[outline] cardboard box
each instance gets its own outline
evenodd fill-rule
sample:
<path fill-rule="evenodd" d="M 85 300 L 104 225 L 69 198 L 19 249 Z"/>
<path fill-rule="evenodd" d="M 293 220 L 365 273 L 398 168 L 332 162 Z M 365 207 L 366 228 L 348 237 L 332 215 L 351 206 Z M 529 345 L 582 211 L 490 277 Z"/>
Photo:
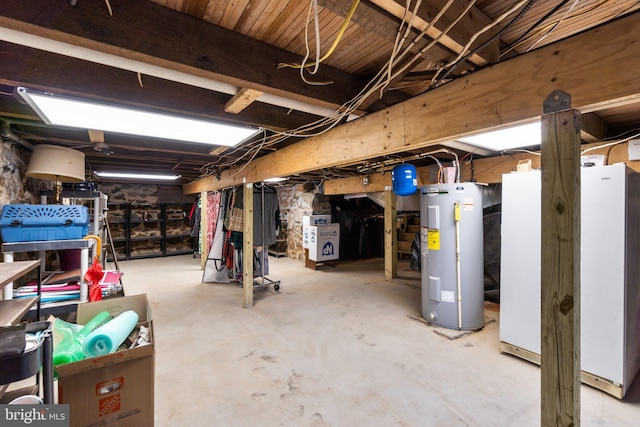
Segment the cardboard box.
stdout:
<path fill-rule="evenodd" d="M 125 297 L 105 299 L 101 301 L 79 304 L 77 311 L 77 324 L 85 324 L 99 312 L 108 311 L 114 316 L 128 310 L 134 310 L 139 316 L 139 325 L 148 326 L 152 344 L 142 346 L 72 363 L 55 366 L 55 370 L 58 376 L 58 404 L 70 404 L 70 425 L 76 427 L 116 426 L 121 427 L 145 427 L 154 425 L 154 389 L 155 355 L 153 336 L 152 318 L 146 295 L 137 295 Z"/>
<path fill-rule="evenodd" d="M 312 226 L 309 227 L 309 259 L 319 262 L 339 259 L 340 225 L 336 223 L 337 224 L 332 224 Z"/>
<path fill-rule="evenodd" d="M 331 215 L 312 215 L 310 216 L 303 216 L 303 248 L 309 248 L 309 240 L 310 234 L 309 236 L 310 231 L 309 227 L 313 225 L 323 225 L 331 223 Z"/>

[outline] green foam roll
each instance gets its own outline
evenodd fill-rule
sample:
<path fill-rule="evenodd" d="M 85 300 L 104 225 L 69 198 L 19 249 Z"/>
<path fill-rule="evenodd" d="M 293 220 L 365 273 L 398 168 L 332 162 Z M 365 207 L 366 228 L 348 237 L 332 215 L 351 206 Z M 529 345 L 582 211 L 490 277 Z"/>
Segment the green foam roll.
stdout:
<path fill-rule="evenodd" d="M 135 311 L 131 310 L 122 313 L 106 324 L 100 327 L 89 334 L 84 341 L 83 348 L 86 358 L 100 356 L 114 352 L 133 330 L 138 322 L 139 317 Z"/>
<path fill-rule="evenodd" d="M 61 330 L 64 330 L 66 334 L 61 342 L 54 348 L 53 355 L 53 365 L 59 365 L 69 363 L 84 359 L 85 355 L 83 349 L 83 344 L 87 336 L 96 329 L 110 320 L 111 316 L 108 312 L 104 311 L 94 316 L 86 325 L 82 326 L 80 330 L 74 333 L 72 327 L 77 325 L 71 325 L 67 328 L 61 327 Z"/>

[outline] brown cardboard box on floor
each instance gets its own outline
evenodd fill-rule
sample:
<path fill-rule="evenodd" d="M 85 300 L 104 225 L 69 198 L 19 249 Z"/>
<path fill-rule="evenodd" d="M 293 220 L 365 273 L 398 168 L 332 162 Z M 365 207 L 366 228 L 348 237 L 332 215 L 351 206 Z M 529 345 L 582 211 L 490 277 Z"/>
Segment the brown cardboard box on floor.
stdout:
<path fill-rule="evenodd" d="M 107 299 L 96 302 L 79 304 L 77 311 L 77 324 L 85 324 L 99 312 L 109 311 L 114 317 L 127 310 L 134 310 L 139 316 L 139 325 L 148 326 L 151 344 L 54 367 L 58 377 L 58 403 L 70 405 L 70 425 L 74 427 L 122 426 L 141 427 L 154 426 L 154 381 L 155 357 L 151 311 L 145 294 L 125 297 Z"/>

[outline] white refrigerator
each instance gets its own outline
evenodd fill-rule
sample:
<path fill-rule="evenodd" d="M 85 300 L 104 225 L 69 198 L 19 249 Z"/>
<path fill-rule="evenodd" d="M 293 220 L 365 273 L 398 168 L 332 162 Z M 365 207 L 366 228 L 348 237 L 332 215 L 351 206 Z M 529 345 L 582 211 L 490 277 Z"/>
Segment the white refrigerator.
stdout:
<path fill-rule="evenodd" d="M 631 171 L 623 163 L 614 165 L 583 168 L 581 175 L 581 286 L 580 293 L 581 363 L 582 381 L 622 399 L 637 374 L 640 362 L 640 175 Z M 541 175 L 539 171 L 503 175 L 501 243 L 500 324 L 501 350 L 536 363 L 540 362 L 541 305 L 540 274 L 541 236 L 540 219 Z"/>

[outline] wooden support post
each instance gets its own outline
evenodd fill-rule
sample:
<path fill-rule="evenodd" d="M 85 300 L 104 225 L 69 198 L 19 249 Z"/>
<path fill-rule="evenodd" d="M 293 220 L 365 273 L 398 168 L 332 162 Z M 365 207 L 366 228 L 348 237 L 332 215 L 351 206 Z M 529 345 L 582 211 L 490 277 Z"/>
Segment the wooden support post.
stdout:
<path fill-rule="evenodd" d="M 389 280 L 397 277 L 397 196 L 393 193 L 391 189 L 385 189 L 384 223 L 385 237 L 385 248 L 384 252 L 385 262 L 385 279 Z"/>
<path fill-rule="evenodd" d="M 207 191 L 202 191 L 200 197 L 200 205 L 201 209 L 200 214 L 201 218 L 200 225 L 199 241 L 201 252 L 201 269 L 204 270 L 206 262 L 208 256 L 209 248 L 207 242 L 207 231 L 208 225 L 207 214 L 208 210 L 207 201 L 208 203 Z"/>
<path fill-rule="evenodd" d="M 580 420 L 580 127 L 580 113 L 571 109 L 569 95 L 555 90 L 545 101 L 542 122 L 541 162 L 542 166 L 541 298 L 541 426 L 580 426 Z"/>
<path fill-rule="evenodd" d="M 254 209 L 253 204 L 254 200 L 253 195 L 253 183 L 244 184 L 243 195 L 243 213 L 244 217 L 243 240 L 243 290 L 244 298 L 243 307 L 248 308 L 253 307 L 253 248 L 254 244 L 253 239 L 253 213 Z"/>

